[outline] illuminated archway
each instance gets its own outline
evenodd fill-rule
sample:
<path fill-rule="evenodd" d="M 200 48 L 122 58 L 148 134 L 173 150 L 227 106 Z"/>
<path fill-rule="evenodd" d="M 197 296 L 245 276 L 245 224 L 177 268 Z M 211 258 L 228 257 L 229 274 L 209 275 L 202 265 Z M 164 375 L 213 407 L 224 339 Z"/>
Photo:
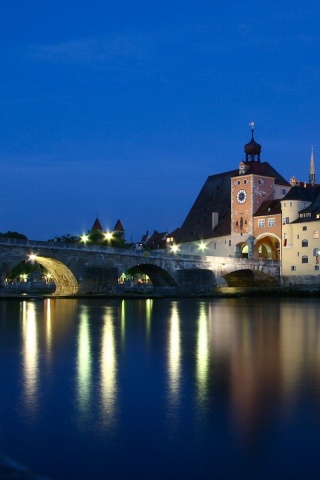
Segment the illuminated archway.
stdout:
<path fill-rule="evenodd" d="M 56 286 L 56 289 L 54 295 L 72 295 L 77 293 L 79 289 L 78 283 L 75 277 L 71 271 L 66 265 L 59 261 L 55 259 L 48 257 L 36 256 L 35 260 L 47 270 L 51 275 Z"/>
<path fill-rule="evenodd" d="M 268 235 L 263 235 L 258 237 L 255 241 L 254 248 L 254 258 L 257 258 L 265 260 L 280 260 L 280 239 L 274 235 L 266 234 Z"/>
<path fill-rule="evenodd" d="M 177 286 L 176 282 L 168 272 L 160 267 L 150 264 L 138 264 L 131 268 L 131 269 L 135 268 L 148 277 L 152 283 L 154 287 L 173 287 Z"/>

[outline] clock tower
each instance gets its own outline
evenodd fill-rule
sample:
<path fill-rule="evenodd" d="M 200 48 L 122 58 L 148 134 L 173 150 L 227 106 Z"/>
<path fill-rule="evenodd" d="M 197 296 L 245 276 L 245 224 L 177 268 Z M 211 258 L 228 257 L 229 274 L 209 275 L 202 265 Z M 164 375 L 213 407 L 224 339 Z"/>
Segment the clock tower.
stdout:
<path fill-rule="evenodd" d="M 239 165 L 238 174 L 231 178 L 231 229 L 232 245 L 234 246 L 236 256 L 245 256 L 252 257 L 254 244 L 254 225 L 253 216 L 264 200 L 273 199 L 275 178 L 270 177 L 265 171 L 264 164 L 260 162 L 261 145 L 254 140 L 254 122 L 250 123 L 252 137 L 250 142 L 245 145 L 244 149 L 246 157 Z"/>

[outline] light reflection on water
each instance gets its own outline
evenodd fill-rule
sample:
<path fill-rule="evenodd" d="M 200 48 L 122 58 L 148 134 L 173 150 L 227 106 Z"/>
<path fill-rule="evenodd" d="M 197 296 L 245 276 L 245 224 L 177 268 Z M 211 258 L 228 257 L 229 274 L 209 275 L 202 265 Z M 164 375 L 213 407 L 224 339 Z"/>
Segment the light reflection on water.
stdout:
<path fill-rule="evenodd" d="M 320 323 L 318 315 L 319 299 L 282 300 L 262 299 L 230 299 L 213 301 L 199 300 L 46 300 L 42 302 L 20 302 L 2 302 L 0 324 L 0 383 L 7 386 L 1 398 L 0 431 L 5 432 L 2 449 L 30 465 L 38 471 L 60 478 L 72 478 L 66 469 L 76 469 L 76 478 L 134 478 L 132 466 L 145 478 L 205 478 L 214 473 L 216 478 L 227 479 L 274 478 L 275 471 L 287 479 L 300 478 L 302 472 L 308 465 L 310 479 L 320 474 L 320 461 L 315 453 L 320 427 Z M 42 442 L 45 430 L 47 442 Z M 64 459 L 68 450 L 68 464 Z"/>
<path fill-rule="evenodd" d="M 100 357 L 101 379 L 101 400 L 102 412 L 104 419 L 104 425 L 112 424 L 114 419 L 114 412 L 116 404 L 117 386 L 117 371 L 116 344 L 113 320 L 114 322 L 114 310 L 110 307 L 106 307 L 103 318 L 101 352 Z"/>
<path fill-rule="evenodd" d="M 36 315 L 34 304 L 24 301 L 22 304 L 22 331 L 24 348 L 23 349 L 23 361 L 24 383 L 24 398 L 29 414 L 35 413 L 37 406 L 38 399 L 37 398 L 38 376 L 38 337 Z"/>

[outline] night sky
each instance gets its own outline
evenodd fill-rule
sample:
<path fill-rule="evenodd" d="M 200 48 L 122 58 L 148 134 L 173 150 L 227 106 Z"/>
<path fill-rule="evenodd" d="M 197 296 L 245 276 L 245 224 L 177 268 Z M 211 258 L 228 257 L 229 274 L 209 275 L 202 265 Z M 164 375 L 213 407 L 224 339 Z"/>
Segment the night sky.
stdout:
<path fill-rule="evenodd" d="M 139 240 L 146 230 L 171 231 L 182 224 L 208 175 L 236 168 L 244 156 L 244 146 L 251 138 L 249 122 L 255 121 L 255 138 L 262 146 L 261 160 L 270 162 L 288 181 L 293 174 L 298 180 L 308 181 L 311 146 L 314 146 L 316 180 L 320 183 L 320 3 L 316 0 L 223 1 L 217 0 L 178 1 L 104 0 L 55 1 L 13 0 L 1 4 L 0 52 L 1 66 L 0 109 L 1 129 L 1 187 L 0 232 L 17 231 L 33 239 L 44 240 L 69 233 L 75 235 L 89 231 L 97 216 L 105 229 L 112 229 L 119 217 L 125 229 L 127 239 Z"/>

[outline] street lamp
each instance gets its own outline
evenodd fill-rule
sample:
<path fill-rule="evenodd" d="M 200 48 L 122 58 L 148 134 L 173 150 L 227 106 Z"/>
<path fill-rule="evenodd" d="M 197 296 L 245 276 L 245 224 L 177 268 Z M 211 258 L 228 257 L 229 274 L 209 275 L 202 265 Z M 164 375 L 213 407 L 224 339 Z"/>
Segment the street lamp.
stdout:
<path fill-rule="evenodd" d="M 108 244 L 112 239 L 113 237 L 111 232 L 106 232 L 104 236 L 106 238 L 104 239 L 108 241 Z"/>
<path fill-rule="evenodd" d="M 199 245 L 199 249 L 203 252 L 207 247 L 205 243 L 203 242 L 202 241 Z"/>
<path fill-rule="evenodd" d="M 171 246 L 171 249 L 172 253 L 176 253 L 174 254 L 178 253 L 179 250 L 179 246 L 175 244 Z"/>
<path fill-rule="evenodd" d="M 83 234 L 80 238 L 81 241 L 85 244 L 88 242 L 89 238 L 89 236 L 85 234 Z"/>

